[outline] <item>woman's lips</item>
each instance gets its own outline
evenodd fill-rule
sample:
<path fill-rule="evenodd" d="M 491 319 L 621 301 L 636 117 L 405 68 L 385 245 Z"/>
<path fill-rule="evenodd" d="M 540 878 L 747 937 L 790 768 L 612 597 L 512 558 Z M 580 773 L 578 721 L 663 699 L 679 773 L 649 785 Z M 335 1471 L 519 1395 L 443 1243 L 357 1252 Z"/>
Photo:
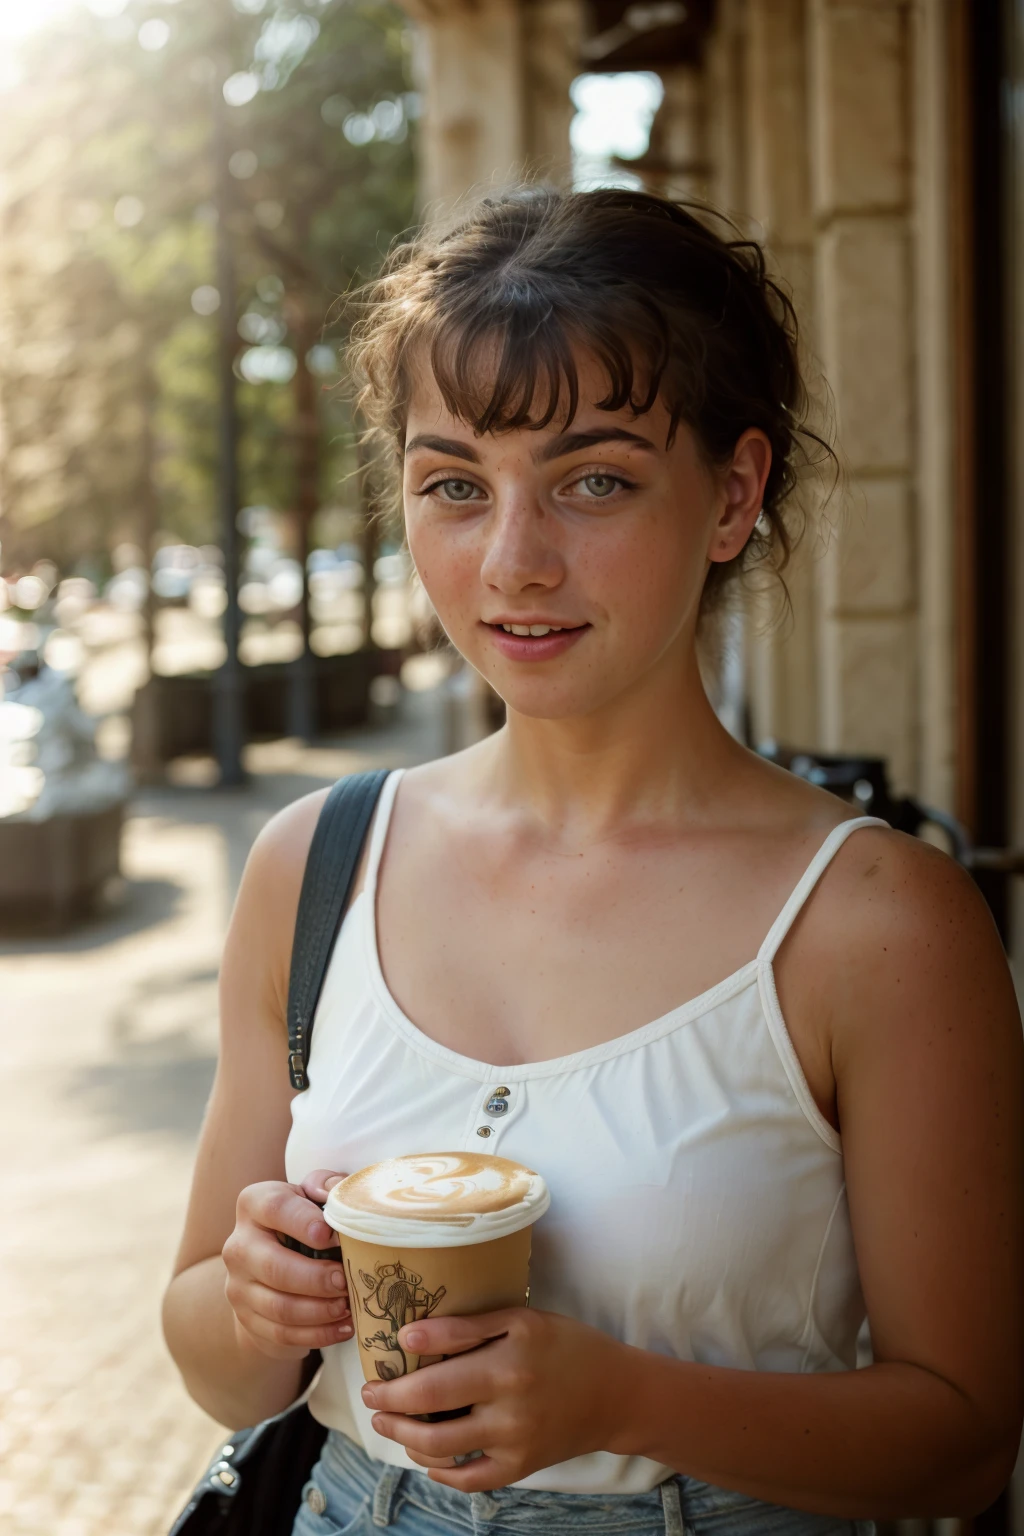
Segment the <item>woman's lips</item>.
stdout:
<path fill-rule="evenodd" d="M 586 624 L 550 632 L 543 636 L 522 636 L 509 633 L 499 624 L 485 624 L 498 650 L 509 659 L 519 661 L 538 661 L 551 659 L 562 654 L 578 642 L 591 626 Z"/>

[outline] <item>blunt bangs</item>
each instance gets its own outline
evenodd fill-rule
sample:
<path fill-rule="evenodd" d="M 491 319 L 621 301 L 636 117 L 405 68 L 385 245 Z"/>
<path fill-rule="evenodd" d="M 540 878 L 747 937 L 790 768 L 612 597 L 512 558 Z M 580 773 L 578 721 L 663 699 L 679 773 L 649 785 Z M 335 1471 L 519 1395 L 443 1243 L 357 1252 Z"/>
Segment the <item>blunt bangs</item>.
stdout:
<path fill-rule="evenodd" d="M 597 322 L 588 306 L 571 317 L 559 312 L 558 303 L 537 284 L 513 280 L 495 286 L 481 305 L 473 295 L 462 295 L 454 310 L 433 316 L 426 347 L 429 366 L 448 411 L 479 435 L 521 430 L 543 430 L 555 422 L 565 431 L 580 410 L 579 358 L 582 353 L 595 360 L 607 383 L 603 395 L 588 404 L 611 413 L 628 409 L 635 418 L 650 412 L 662 389 L 668 358 L 668 327 L 658 314 L 619 316 L 609 313 Z M 680 412 L 670 404 L 673 436 Z"/>

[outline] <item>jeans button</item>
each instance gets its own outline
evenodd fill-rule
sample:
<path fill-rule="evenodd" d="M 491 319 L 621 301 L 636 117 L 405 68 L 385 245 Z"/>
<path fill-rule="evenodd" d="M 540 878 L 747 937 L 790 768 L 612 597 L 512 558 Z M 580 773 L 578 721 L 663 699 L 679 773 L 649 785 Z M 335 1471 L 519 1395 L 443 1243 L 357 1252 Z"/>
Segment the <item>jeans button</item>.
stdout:
<path fill-rule="evenodd" d="M 306 1504 L 314 1514 L 321 1515 L 325 1513 L 327 1506 L 327 1500 L 325 1495 L 319 1487 L 313 1486 L 309 1490 L 306 1496 Z"/>

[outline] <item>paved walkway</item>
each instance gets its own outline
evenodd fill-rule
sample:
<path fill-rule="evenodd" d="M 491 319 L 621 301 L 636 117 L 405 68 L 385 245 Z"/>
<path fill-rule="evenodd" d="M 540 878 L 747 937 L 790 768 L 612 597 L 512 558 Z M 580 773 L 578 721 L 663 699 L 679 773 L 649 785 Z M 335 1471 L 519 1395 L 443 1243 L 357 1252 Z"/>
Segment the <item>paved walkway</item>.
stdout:
<path fill-rule="evenodd" d="M 216 973 L 230 904 L 249 846 L 262 825 L 279 807 L 347 771 L 423 760 L 443 750 L 436 695 L 407 697 L 404 719 L 387 730 L 354 732 L 339 749 L 302 749 L 285 742 L 251 750 L 252 784 L 234 793 L 185 787 L 146 791 L 135 802 L 123 844 L 126 884 L 121 901 L 107 916 L 60 940 L 0 944 L 0 1048 L 5 1069 L 0 1084 L 0 1228 L 4 1236 L 0 1273 L 0 1526 L 6 1536 L 163 1536 L 221 1432 L 187 1397 L 161 1342 L 158 1311 L 182 1220 L 196 1136 L 213 1071 L 216 1046 Z"/>

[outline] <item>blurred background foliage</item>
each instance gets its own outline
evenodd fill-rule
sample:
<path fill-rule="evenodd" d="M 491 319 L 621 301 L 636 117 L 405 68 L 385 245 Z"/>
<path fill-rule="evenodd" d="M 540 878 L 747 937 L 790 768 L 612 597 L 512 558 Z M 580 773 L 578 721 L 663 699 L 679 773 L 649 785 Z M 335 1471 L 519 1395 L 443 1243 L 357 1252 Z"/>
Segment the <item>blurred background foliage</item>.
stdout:
<path fill-rule="evenodd" d="M 374 0 L 175 0 L 97 0 L 75 6 L 24 44 L 20 78 L 4 95 L 0 374 L 6 439 L 2 486 L 4 565 L 26 568 L 40 558 L 102 579 L 108 552 L 124 541 L 212 543 L 216 537 L 217 331 L 222 319 L 216 273 L 218 203 L 226 208 L 238 284 L 237 355 L 242 503 L 290 511 L 312 471 L 318 507 L 344 512 L 357 502 L 353 435 L 338 371 L 345 320 L 337 298 L 373 273 L 391 241 L 414 220 L 413 142 L 418 105 L 410 74 L 409 33 L 398 10 Z M 226 138 L 228 198 L 217 188 L 217 117 Z"/>

